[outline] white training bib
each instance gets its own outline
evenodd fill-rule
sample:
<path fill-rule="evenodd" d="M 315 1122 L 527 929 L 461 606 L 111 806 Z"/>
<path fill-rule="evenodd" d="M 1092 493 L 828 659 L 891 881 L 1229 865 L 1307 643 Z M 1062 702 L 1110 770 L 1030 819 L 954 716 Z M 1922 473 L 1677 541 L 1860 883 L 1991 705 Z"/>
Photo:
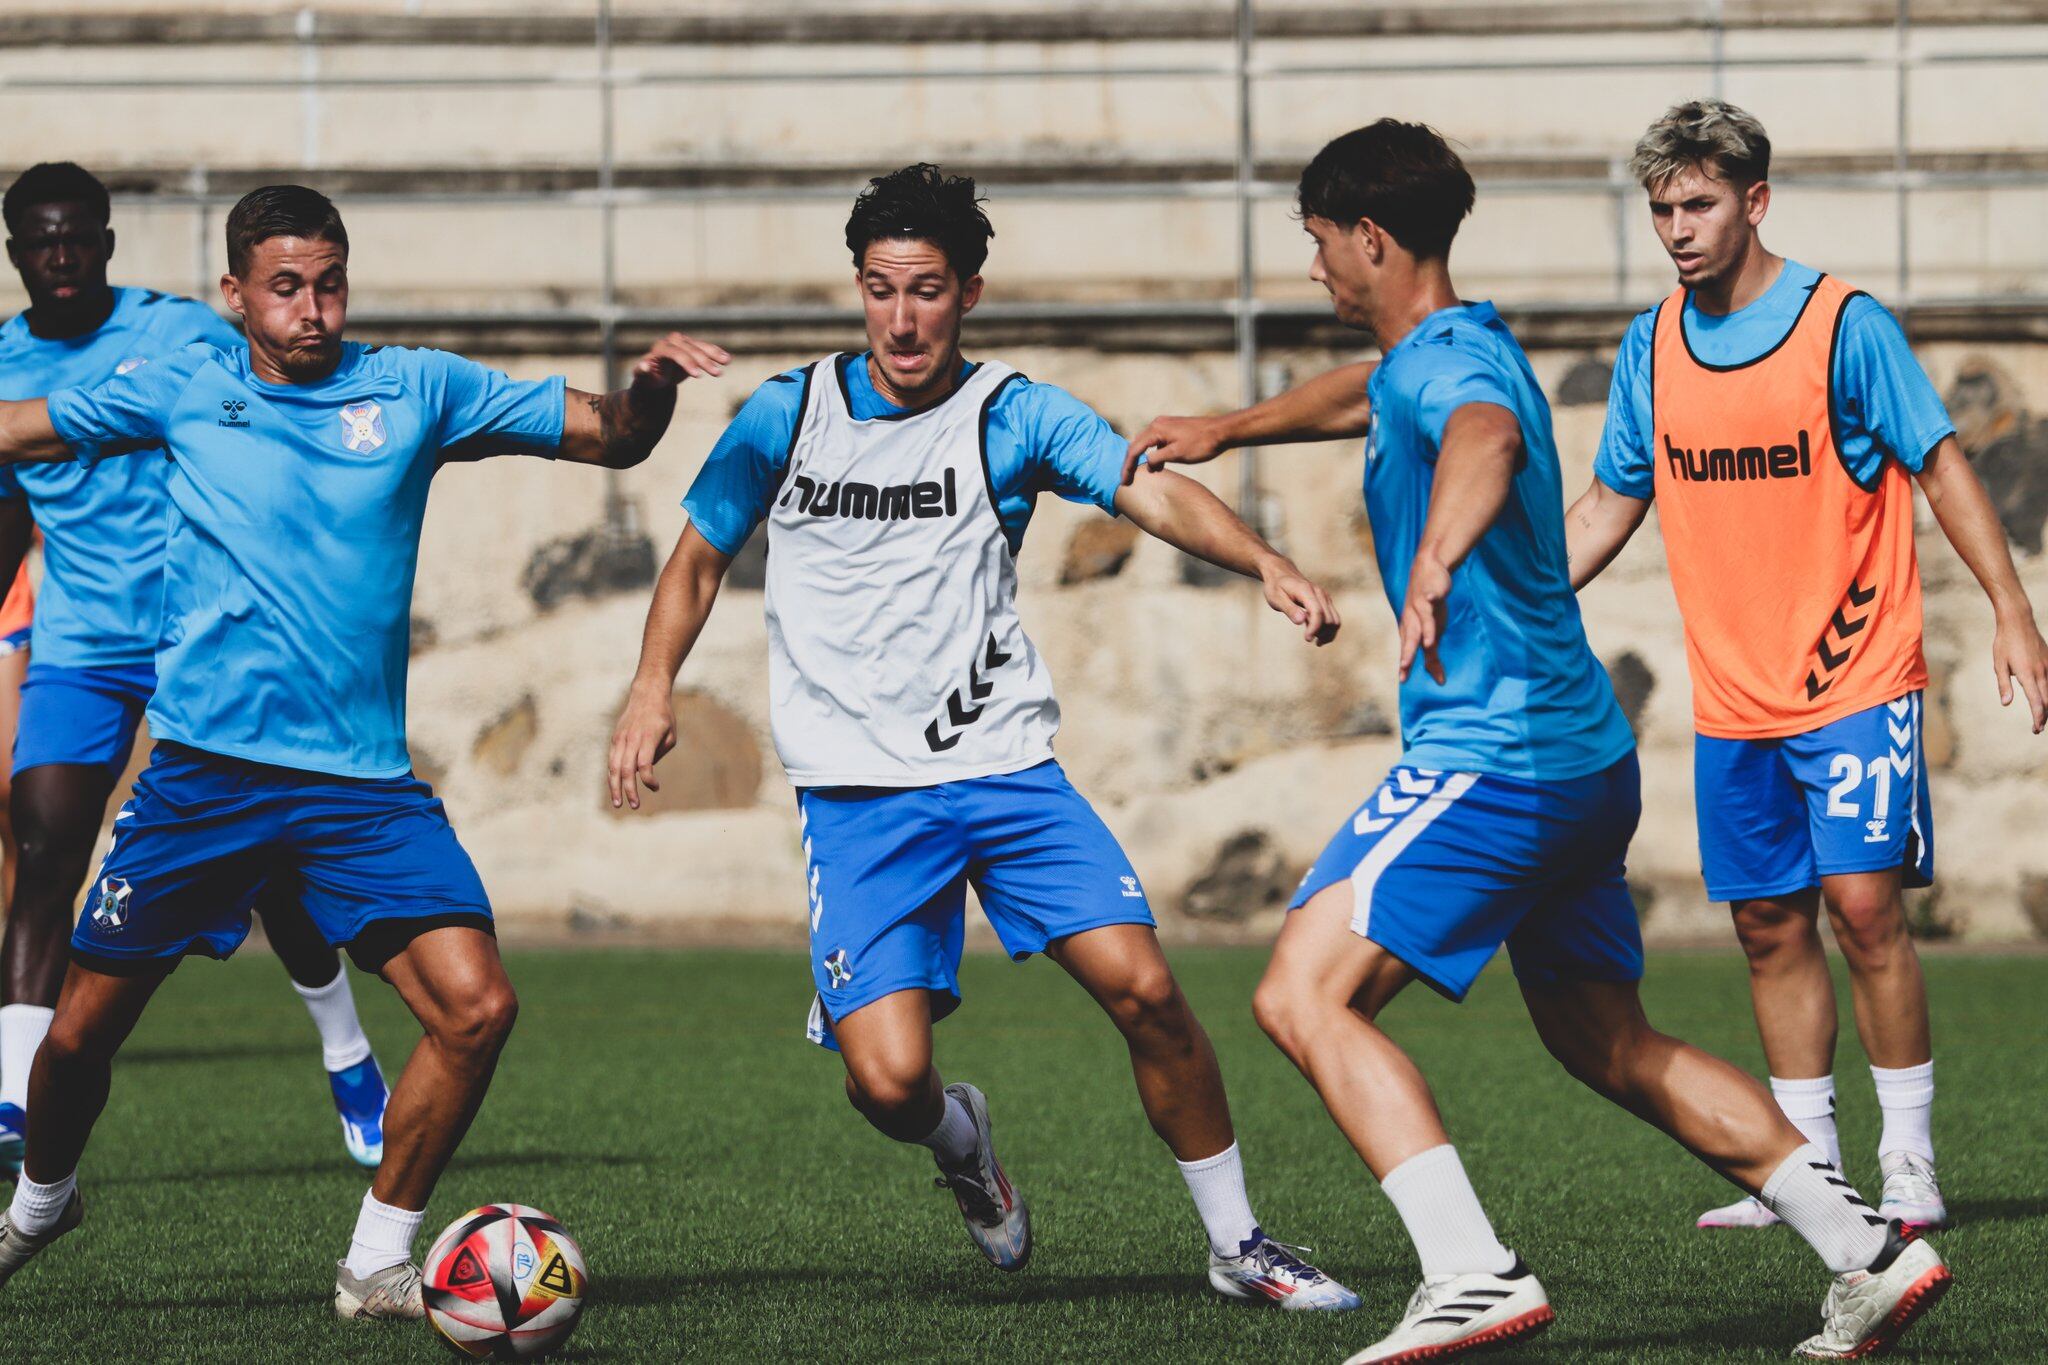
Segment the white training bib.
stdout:
<path fill-rule="evenodd" d="M 809 366 L 794 443 L 767 522 L 766 604 L 773 736 L 782 762 L 795 786 L 919 786 L 1021 770 L 1048 758 L 1060 716 L 1048 676 L 1016 613 L 1016 569 L 997 514 L 984 448 L 987 409 L 1018 372 L 996 363 L 978 364 L 948 398 L 922 411 L 863 420 L 852 417 L 836 354 Z"/>

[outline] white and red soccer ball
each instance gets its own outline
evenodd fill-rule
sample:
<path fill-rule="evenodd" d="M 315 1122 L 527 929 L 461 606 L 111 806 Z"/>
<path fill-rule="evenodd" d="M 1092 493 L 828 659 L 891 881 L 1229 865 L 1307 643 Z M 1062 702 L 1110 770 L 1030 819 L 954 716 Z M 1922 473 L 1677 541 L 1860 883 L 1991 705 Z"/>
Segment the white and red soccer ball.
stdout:
<path fill-rule="evenodd" d="M 432 1326 L 454 1349 L 473 1358 L 534 1359 L 555 1350 L 570 1336 L 582 1313 L 589 1276 L 581 1250 L 559 1222 L 539 1210 L 516 1204 L 493 1204 L 472 1210 L 454 1221 L 436 1240 L 423 1263 L 425 1307 Z"/>

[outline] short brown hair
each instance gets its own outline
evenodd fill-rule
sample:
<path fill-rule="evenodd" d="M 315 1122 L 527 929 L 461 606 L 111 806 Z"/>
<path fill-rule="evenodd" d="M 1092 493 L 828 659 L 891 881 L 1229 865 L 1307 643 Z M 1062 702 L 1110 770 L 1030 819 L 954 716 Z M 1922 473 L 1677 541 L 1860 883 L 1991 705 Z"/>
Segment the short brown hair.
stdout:
<path fill-rule="evenodd" d="M 1446 257 L 1461 221 L 1471 212 L 1475 198 L 1475 185 L 1463 162 L 1440 134 L 1426 125 L 1385 118 L 1341 136 L 1324 145 L 1300 175 L 1297 198 L 1298 213 L 1304 218 L 1320 218 L 1347 226 L 1367 218 L 1387 232 L 1399 246 L 1421 259 Z"/>
<path fill-rule="evenodd" d="M 348 238 L 338 210 L 328 198 L 312 188 L 296 185 L 270 185 L 251 191 L 238 201 L 226 218 L 226 239 L 230 272 L 240 279 L 248 269 L 250 250 L 260 242 L 277 237 L 295 237 L 326 241 L 340 248 L 345 258 L 348 251 Z"/>

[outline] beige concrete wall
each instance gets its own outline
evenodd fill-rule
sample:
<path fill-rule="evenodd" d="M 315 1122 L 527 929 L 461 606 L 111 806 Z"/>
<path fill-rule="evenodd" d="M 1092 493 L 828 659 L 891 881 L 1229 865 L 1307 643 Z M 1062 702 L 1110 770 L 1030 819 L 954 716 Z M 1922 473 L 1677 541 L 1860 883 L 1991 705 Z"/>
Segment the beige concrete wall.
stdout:
<path fill-rule="evenodd" d="M 970 170 L 1053 166 L 1083 181 L 1165 166 L 1227 175 L 1236 131 L 1229 43 L 1198 41 L 632 45 L 618 54 L 622 71 L 668 82 L 622 85 L 617 98 L 616 159 L 648 174 L 770 168 L 769 179 L 828 168 L 851 186 L 865 173 L 925 157 Z M 267 42 L 0 48 L 0 117 L 15 158 L 62 154 L 108 172 L 172 181 L 278 171 L 312 179 L 366 169 L 398 178 L 391 187 L 433 190 L 436 172 L 531 174 L 593 167 L 601 142 L 599 93 L 570 81 L 596 69 L 590 46 Z M 1332 134 L 1385 114 L 1435 122 L 1496 175 L 1602 174 L 1668 102 L 1712 88 L 1712 35 L 1691 25 L 1661 31 L 1404 35 L 1262 40 L 1253 109 L 1257 156 L 1282 177 Z M 1726 73 L 1724 92 L 1754 109 L 1772 129 L 1789 187 L 1772 215 L 1776 242 L 1796 254 L 1826 252 L 1838 271 L 1889 284 L 1901 229 L 1892 192 L 1797 180 L 1819 158 L 1883 168 L 1895 146 L 1891 28 L 1799 27 L 1795 6 L 1771 29 L 1726 34 L 1726 53 L 1777 64 Z M 346 203 L 363 249 L 363 302 L 418 307 L 509 308 L 598 303 L 601 215 L 594 203 L 567 200 L 488 209 L 427 203 Z M 997 262 L 1013 298 L 1215 297 L 1235 290 L 1235 210 L 1224 200 L 1043 200 L 998 190 Z M 844 203 L 836 192 L 822 201 L 629 205 L 619 213 L 620 288 L 625 302 L 678 309 L 748 297 L 810 298 L 839 286 L 845 269 L 832 245 Z M 1589 301 L 1654 297 L 1664 277 L 1647 222 L 1632 196 L 1561 186 L 1484 196 L 1460 250 L 1470 288 L 1499 298 Z M 1915 188 L 1905 222 L 1917 295 L 2048 293 L 2048 250 L 2036 230 L 2048 188 L 2003 182 Z M 1943 60 L 1907 74 L 1907 137 L 1914 154 L 1965 158 L 2048 146 L 2048 104 L 2038 97 L 2046 61 Z M 189 293 L 219 269 L 219 216 L 135 203 L 122 213 L 161 220 L 129 278 Z M 1276 300 L 1304 293 L 1299 235 L 1282 201 L 1261 204 L 1255 228 L 1260 291 Z M 1910 50 L 1931 58 L 2045 52 L 2041 25 L 1918 27 Z M 237 76 L 291 83 L 311 71 L 328 78 L 425 79 L 423 87 L 237 89 L 216 84 Z M 306 7 L 315 15 L 461 15 L 482 5 L 396 1 Z M 205 89 L 105 86 L 68 98 L 20 81 L 215 81 Z M 1214 73 L 1163 78 L 1057 74 L 1099 64 L 1214 67 Z M 1508 62 L 1613 64 L 1548 70 L 1442 71 L 1435 66 Z M 1369 74 L 1278 74 L 1293 66 L 1350 63 L 1396 68 Z M 511 87 L 432 85 L 435 76 L 512 78 Z M 897 63 L 901 82 L 836 78 Z M 551 13 L 588 13 L 588 0 L 555 0 Z M 204 13 L 222 6 L 162 3 L 167 12 Z M 950 79 L 1037 68 L 1046 75 Z M 730 78 L 773 71 L 784 78 L 752 84 Z"/>
<path fill-rule="evenodd" d="M 449 469 L 430 513 L 419 580 L 412 704 L 416 758 L 444 794 L 508 918 L 796 932 L 804 904 L 791 798 L 768 743 L 759 593 L 730 589 L 684 676 L 688 733 L 657 814 L 614 817 L 601 800 L 603 748 L 637 652 L 645 589 L 539 605 L 526 584 L 533 563 L 604 526 L 604 481 L 536 461 Z M 1362 525 L 1356 451 L 1332 447 L 1265 456 L 1265 510 L 1281 543 L 1337 589 L 1349 626 L 1336 646 L 1312 652 L 1243 585 L 1194 586 L 1165 546 L 1136 544 L 1118 573 L 1062 584 L 1068 563 L 1124 551 L 1100 514 L 1046 500 L 1023 554 L 1026 622 L 1048 659 L 1065 705 L 1062 759 L 1127 843 L 1175 935 L 1259 935 L 1321 841 L 1395 757 L 1392 633 Z M 14 162 L 62 155 L 158 187 L 252 174 L 386 174 L 395 189 L 434 189 L 437 175 L 588 173 L 600 142 L 598 95 L 563 80 L 594 69 L 591 48 L 557 41 L 481 46 L 236 40 L 116 45 L 89 33 L 76 46 L 0 47 L 0 115 Z M 1226 64 L 1228 42 L 1150 39 L 1099 43 L 636 45 L 620 50 L 621 68 L 682 78 L 620 91 L 619 159 L 642 172 L 844 177 L 922 157 L 1078 178 L 1227 164 L 1236 127 L 1229 76 L 940 80 L 933 73 L 1098 64 Z M 1286 168 L 1340 130 L 1385 114 L 1436 121 L 1497 178 L 1600 174 L 1667 103 L 1710 86 L 1711 36 L 1692 25 L 1659 32 L 1397 35 L 1261 41 L 1262 65 L 1380 62 L 1408 71 L 1262 78 L 1254 107 L 1259 157 Z M 2048 860 L 2035 839 L 2048 752 L 1989 692 L 1988 611 L 1938 534 L 1923 532 L 1942 892 L 1921 911 L 1947 930 L 1988 940 L 2048 933 Z M 483 207 L 348 199 L 359 307 L 514 310 L 600 303 L 601 212 L 585 197 Z M 990 299 L 1223 298 L 1235 289 L 1235 212 L 1225 200 L 1045 198 L 998 190 Z M 671 310 L 763 300 L 848 303 L 838 190 L 822 200 L 628 204 L 617 212 L 620 301 Z M 1653 525 L 1585 599 L 1590 635 L 1609 665 L 1650 685 L 1639 714 L 1650 802 L 1633 867 L 1653 936 L 1721 933 L 1722 917 L 1703 903 L 1693 849 L 1687 688 L 1677 622 Z M 1669 285 L 1647 222 L 1631 199 L 1559 185 L 1483 195 L 1456 255 L 1466 292 L 1508 301 L 1651 302 Z M 1891 28 L 1792 27 L 1813 10 L 1792 6 L 1767 30 L 1727 34 L 1727 52 L 1789 63 L 1727 74 L 1725 91 L 1763 116 L 1791 163 L 1887 164 L 1893 146 Z M 2041 187 L 1916 188 L 1905 217 L 1916 290 L 1926 295 L 2048 294 Z M 1926 347 L 1938 384 L 1990 365 L 1974 430 L 2020 538 L 2037 548 L 2046 507 L 2031 483 L 2048 463 L 2048 346 Z M 1909 75 L 1908 135 L 1916 151 L 1965 158 L 2048 146 L 2040 62 L 1952 62 Z M 1238 390 L 1231 356 L 1104 353 L 1078 334 L 1064 347 L 1006 355 L 1036 377 L 1064 384 L 1129 429 L 1157 412 L 1220 409 Z M 1773 245 L 1887 293 L 1900 230 L 1892 194 L 1785 176 L 1768 228 Z M 620 487 L 659 554 L 682 526 L 677 501 L 720 427 L 755 381 L 808 355 L 746 355 L 723 384 L 691 387 L 671 437 Z M 120 280 L 212 296 L 222 215 L 136 193 L 118 203 Z M 312 14 L 314 26 L 363 16 L 590 15 L 593 0 L 346 0 L 342 3 L 68 0 L 71 14 Z M 23 79 L 299 78 L 311 65 L 331 76 L 513 75 L 513 88 L 112 90 L 63 99 Z M 1312 299 L 1305 242 L 1280 199 L 1255 212 L 1255 269 L 1264 298 Z M 2042 27 L 1917 29 L 1914 52 L 2043 52 Z M 1584 486 L 1601 412 L 1585 405 L 1557 409 L 1568 493 Z M 1421 64 L 1512 59 L 1617 63 L 1567 71 L 1422 72 Z M 507 361 L 515 371 L 600 383 L 588 356 Z M 1554 394 L 1569 373 L 1603 357 L 1546 352 L 1537 367 Z M 901 83 L 825 79 L 895 60 Z M 2048 600 L 2048 568 L 2031 548 L 2022 567 L 2035 598 Z M 720 78 L 791 68 L 819 76 L 750 86 Z M 957 0 L 868 4 L 889 14 L 957 7 Z M 1339 356 L 1285 355 L 1301 376 Z M 719 0 L 704 13 L 755 13 L 744 0 Z M 0 281 L 0 310 L 19 306 L 12 276 Z M 0 19 L 49 7 L 0 0 Z M 1235 464 L 1212 475 L 1234 493 Z"/>
<path fill-rule="evenodd" d="M 594 527 L 601 509 L 598 480 L 579 471 L 508 461 L 447 471 L 430 515 L 416 610 L 435 642 L 415 655 L 412 696 L 414 741 L 507 914 L 723 927 L 737 919 L 789 929 L 801 921 L 802 883 L 792 801 L 768 742 L 760 594 L 729 589 L 682 680 L 708 728 L 667 763 L 671 799 L 699 792 L 728 806 L 617 818 L 601 800 L 603 747 L 636 658 L 644 592 L 537 608 L 516 586 L 525 561 L 540 542 Z M 1189 587 L 1168 547 L 1140 542 L 1116 576 L 1061 586 L 1060 572 L 1082 537 L 1108 524 L 1099 513 L 1044 499 L 1022 555 L 1025 623 L 1046 655 L 1063 702 L 1062 761 L 1124 839 L 1174 932 L 1197 936 L 1258 934 L 1323 840 L 1395 757 L 1393 634 L 1362 523 L 1356 450 L 1332 446 L 1266 454 L 1262 471 L 1277 535 L 1303 565 L 1336 588 L 1348 626 L 1336 646 L 1310 651 L 1247 585 Z M 1942 878 L 1938 901 L 1922 909 L 1946 931 L 1988 941 L 2035 935 L 2048 857 L 2032 837 L 2048 797 L 2048 744 L 1997 702 L 1988 679 L 1989 610 L 1938 532 L 1922 527 L 1933 686 L 1928 708 Z M 1718 933 L 1722 920 L 1701 893 L 1692 828 L 1689 695 L 1679 629 L 1653 522 L 1584 599 L 1590 637 L 1611 669 L 1631 653 L 1652 680 L 1639 717 L 1648 806 L 1631 867 L 1654 935 L 1669 939 Z M 1067 385 L 1128 428 L 1158 409 L 1213 409 L 1232 386 L 1229 356 L 1116 357 L 1065 349 L 1008 356 L 1036 377 Z M 729 410 L 759 378 L 803 357 L 745 357 L 727 382 L 689 389 L 677 432 L 626 484 L 663 551 L 683 525 L 676 502 Z M 1940 385 L 1987 361 L 2002 371 L 1998 432 L 2048 413 L 2048 350 L 1942 345 L 1923 354 Z M 1602 413 L 1596 405 L 1557 409 L 1568 493 L 1585 486 Z M 2048 603 L 2048 562 L 2023 552 L 2023 575 L 2036 599 Z M 1536 357 L 1552 392 L 1582 354 Z M 1337 356 L 1292 356 L 1301 375 Z M 1210 476 L 1228 494 L 1238 474 L 1232 465 Z"/>

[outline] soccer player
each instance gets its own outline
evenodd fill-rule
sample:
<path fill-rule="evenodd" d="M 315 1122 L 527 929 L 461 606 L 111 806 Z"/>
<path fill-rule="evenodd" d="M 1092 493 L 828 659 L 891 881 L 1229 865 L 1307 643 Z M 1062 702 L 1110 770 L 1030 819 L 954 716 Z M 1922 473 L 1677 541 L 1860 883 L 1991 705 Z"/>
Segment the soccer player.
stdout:
<path fill-rule="evenodd" d="M 1131 471 L 1209 460 L 1228 447 L 1364 436 L 1364 491 L 1380 573 L 1399 625 L 1403 755 L 1388 777 L 1340 828 L 1300 886 L 1253 1004 L 1262 1026 L 1309 1080 L 1392 1202 L 1418 1251 L 1424 1278 L 1391 1335 L 1352 1357 L 1352 1363 L 1435 1360 L 1542 1329 L 1553 1317 L 1543 1286 L 1490 1225 L 1419 1070 L 1375 1022 L 1395 994 L 1416 980 L 1457 1001 L 1504 941 L 1537 1033 L 1571 1075 L 1671 1136 L 1710 1167 L 1765 1203 L 1812 1244 L 1834 1274 L 1819 1333 L 1797 1348 L 1803 1357 L 1855 1357 L 1883 1348 L 1948 1285 L 1949 1272 L 1929 1245 L 1870 1211 L 1830 1162 L 1741 1070 L 1651 1028 L 1638 996 L 1643 951 L 1622 864 L 1641 809 L 1634 739 L 1584 633 L 1566 569 L 1560 473 L 1547 403 L 1519 346 L 1491 305 L 1459 301 L 1447 256 L 1475 189 L 1460 159 L 1431 128 L 1386 119 L 1331 141 L 1301 174 L 1298 210 L 1316 248 L 1310 275 L 1330 292 L 1339 321 L 1373 336 L 1381 360 L 1345 366 L 1253 408 L 1215 418 L 1160 418 L 1131 442 Z"/>
<path fill-rule="evenodd" d="M 921 163 L 875 179 L 856 201 L 846 229 L 870 349 L 827 357 L 764 382 L 733 419 L 683 501 L 690 520 L 656 587 L 638 670 L 609 752 L 612 801 L 636 806 L 656 761 L 676 743 L 671 691 L 733 558 L 761 522 L 768 523 L 767 611 L 773 738 L 796 791 L 803 825 L 814 998 L 809 1038 L 841 1053 L 850 1102 L 884 1136 L 929 1148 L 978 1248 L 999 1270 L 1021 1270 L 1032 1251 L 1029 1209 L 995 1157 L 987 1099 L 970 1083 L 943 1084 L 933 1064 L 933 1023 L 958 1007 L 965 890 L 970 884 L 1012 958 L 1046 953 L 1102 1006 L 1125 1037 L 1144 1111 L 1182 1169 L 1207 1235 L 1209 1282 L 1220 1294 L 1301 1309 L 1355 1308 L 1359 1299 L 1264 1233 L 1252 1213 L 1216 1057 L 1164 959 L 1140 881 L 1110 832 L 1051 756 L 1059 715 L 1046 668 L 1017 616 L 1015 559 L 1038 493 L 1094 504 L 1189 552 L 1262 581 L 1268 603 L 1320 643 L 1339 625 L 1328 598 L 1197 483 L 1176 474 L 1120 490 L 1123 438 L 1076 398 L 994 361 L 962 359 L 961 322 L 980 298 L 991 227 L 972 181 Z"/>
<path fill-rule="evenodd" d="M 1912 481 L 1918 480 L 1939 525 L 1990 597 L 1996 621 L 1991 660 L 2003 702 L 2023 691 L 2039 734 L 2048 715 L 2048 655 L 1997 515 L 1956 440 L 1952 423 L 1896 322 L 1879 303 L 1834 277 L 1766 250 L 1759 231 L 1770 204 L 1770 141 L 1755 117 L 1718 99 L 1674 106 L 1637 143 L 1630 169 L 1647 190 L 1653 225 L 1679 272 L 1678 288 L 1631 324 L 1617 358 L 1593 483 L 1566 515 L 1573 586 L 1584 586 L 1618 553 L 1656 500 L 1686 640 L 1694 696 L 1696 813 L 1707 893 L 1730 906 L 1749 963 L 1753 1007 L 1779 1106 L 1839 1166 L 1832 1073 L 1837 1009 L 1816 921 L 1823 902 L 1850 973 L 1855 1018 L 1882 1109 L 1880 1214 L 1923 1228 L 1946 1223 L 1930 1128 L 1934 1083 L 1928 1010 L 1920 965 L 1906 927 L 1901 888 L 1930 884 L 1934 836 L 1922 742 L 1922 606 L 1914 540 Z M 1700 1227 L 1759 1227 L 1778 1220 L 1752 1198 L 1702 1215 Z"/>
<path fill-rule="evenodd" d="M 21 865 L 0 953 L 0 1168 L 19 1171 L 30 1068 L 58 1001 L 78 899 L 109 797 L 125 770 L 144 708 L 153 690 L 169 507 L 170 462 L 159 456 L 88 465 L 71 463 L 0 469 L 0 582 L 15 576 L 35 526 L 43 528 L 45 581 L 12 754 L 14 827 L 20 835 Z M 88 385 L 162 358 L 194 342 L 239 348 L 241 337 L 204 304 L 147 290 L 110 287 L 106 274 L 115 247 L 107 191 L 98 179 L 73 163 L 42 163 L 21 174 L 3 197 L 8 253 L 30 298 L 29 308 L 0 327 L 0 399 L 32 399 L 69 386 Z M 319 937 L 282 884 L 259 902 L 267 933 L 318 1028 L 330 1087 L 350 1157 L 373 1168 L 380 1158 L 386 1087 L 360 1023 L 338 954 Z"/>
<path fill-rule="evenodd" d="M 343 1317 L 420 1318 L 420 1270 L 408 1260 L 429 1194 L 480 1104 L 517 1006 L 498 956 L 486 891 L 431 790 L 411 774 L 404 723 L 409 611 L 427 492 L 442 463 L 508 449 L 619 469 L 641 461 L 667 426 L 682 376 L 713 372 L 724 353 L 672 335 L 636 363 L 630 388 L 602 397 L 567 390 L 561 378 L 521 383 L 451 353 L 344 342 L 349 241 L 335 206 L 303 186 L 253 190 L 228 214 L 224 297 L 246 326 L 247 347 L 193 343 L 91 386 L 61 388 L 45 400 L 0 403 L 0 460 L 100 462 L 159 448 L 171 457 L 157 684 L 147 710 L 156 752 L 116 822 L 118 833 L 72 941 L 72 964 L 32 1074 L 25 1165 L 0 1231 L 0 1282 L 83 1218 L 77 1163 L 109 1090 L 111 1060 L 160 983 L 187 953 L 225 958 L 248 934 L 250 896 L 260 882 L 286 876 L 322 936 L 393 985 L 425 1032 L 390 1095 L 383 1156 L 336 1277 L 334 1307 Z"/>

